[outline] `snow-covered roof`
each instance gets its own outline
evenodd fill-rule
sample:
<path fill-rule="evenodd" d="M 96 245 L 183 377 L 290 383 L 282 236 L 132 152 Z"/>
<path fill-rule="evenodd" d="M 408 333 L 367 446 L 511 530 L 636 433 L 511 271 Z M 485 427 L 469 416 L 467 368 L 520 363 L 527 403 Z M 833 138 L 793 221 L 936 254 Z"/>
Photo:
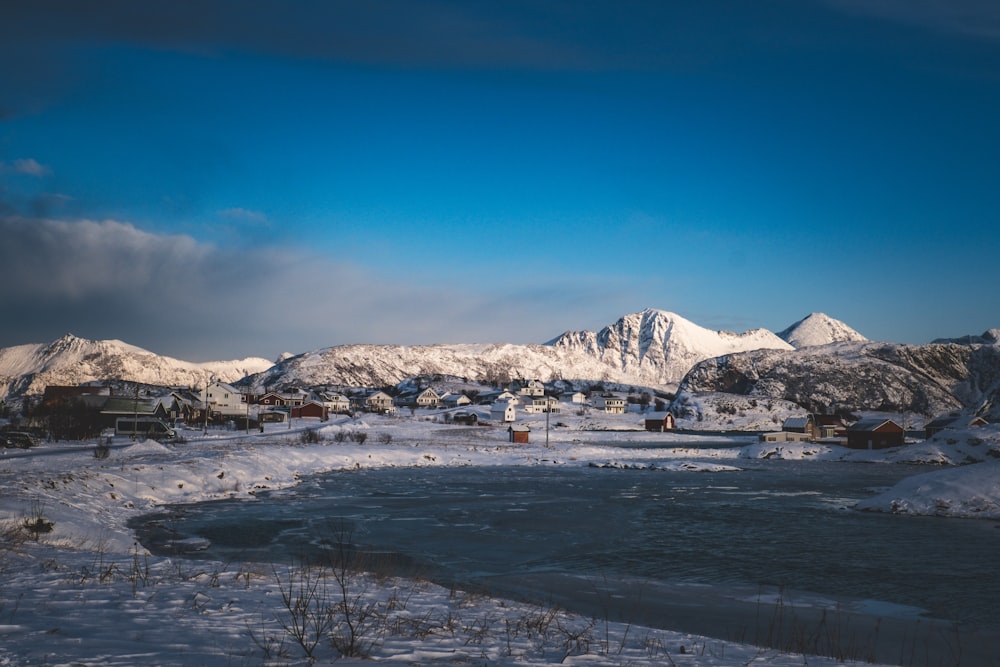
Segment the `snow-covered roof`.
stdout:
<path fill-rule="evenodd" d="M 877 418 L 870 418 L 860 420 L 849 426 L 848 430 L 853 432 L 866 431 L 874 431 L 886 424 L 892 424 L 898 428 L 902 428 L 891 419 Z"/>

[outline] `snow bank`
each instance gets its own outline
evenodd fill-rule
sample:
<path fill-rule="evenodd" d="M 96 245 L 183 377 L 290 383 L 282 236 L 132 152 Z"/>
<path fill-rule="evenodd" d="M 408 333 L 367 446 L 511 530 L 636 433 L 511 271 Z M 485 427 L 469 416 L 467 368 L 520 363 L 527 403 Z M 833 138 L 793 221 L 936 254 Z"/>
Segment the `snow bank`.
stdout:
<path fill-rule="evenodd" d="M 950 468 L 918 475 L 902 480 L 889 491 L 859 502 L 855 508 L 862 510 L 883 511 L 901 514 L 928 515 L 950 517 L 977 518 L 1000 520 L 1000 462 L 985 462 L 956 468 Z"/>

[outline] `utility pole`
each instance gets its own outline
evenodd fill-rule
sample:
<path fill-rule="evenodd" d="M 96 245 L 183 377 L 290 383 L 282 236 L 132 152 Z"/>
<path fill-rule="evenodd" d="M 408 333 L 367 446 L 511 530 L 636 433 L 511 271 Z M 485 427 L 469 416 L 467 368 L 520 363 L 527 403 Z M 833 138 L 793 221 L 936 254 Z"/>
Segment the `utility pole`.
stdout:
<path fill-rule="evenodd" d="M 549 427 L 551 408 L 551 404 L 548 396 L 545 396 L 546 414 L 546 439 L 545 444 L 547 449 L 549 446 Z"/>
<path fill-rule="evenodd" d="M 133 430 L 131 438 L 134 442 L 137 438 L 137 421 L 139 386 L 137 382 L 134 387 L 133 418 Z"/>
<path fill-rule="evenodd" d="M 210 384 L 210 378 L 207 378 L 204 393 L 203 419 L 204 425 L 203 431 L 203 435 L 207 436 L 208 415 L 209 411 L 208 392 Z"/>

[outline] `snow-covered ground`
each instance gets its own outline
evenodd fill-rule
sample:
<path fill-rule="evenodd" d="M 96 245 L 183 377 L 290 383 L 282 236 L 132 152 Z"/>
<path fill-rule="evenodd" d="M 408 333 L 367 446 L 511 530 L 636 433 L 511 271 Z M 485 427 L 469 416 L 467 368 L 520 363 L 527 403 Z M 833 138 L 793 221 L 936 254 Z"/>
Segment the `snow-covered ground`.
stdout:
<path fill-rule="evenodd" d="M 386 466 L 449 466 L 582 465 L 647 466 L 696 471 L 715 466 L 739 467 L 741 459 L 762 457 L 925 462 L 931 464 L 981 463 L 935 468 L 863 503 L 866 510 L 1000 519 L 1000 428 L 985 427 L 886 452 L 853 452 L 837 446 L 757 443 L 756 438 L 635 432 L 637 416 L 553 415 L 547 434 L 543 415 L 531 421 L 531 445 L 509 445 L 505 431 L 495 427 L 446 425 L 431 413 L 270 426 L 266 433 L 187 430 L 176 443 L 115 441 L 107 459 L 95 457 L 96 442 L 44 443 L 33 450 L 0 450 L 0 665 L 236 665 L 309 664 L 309 650 L 323 663 L 339 655 L 325 640 L 310 648 L 311 623 L 332 618 L 324 632 L 343 630 L 344 613 L 325 616 L 316 610 L 333 605 L 348 588 L 356 618 L 369 612 L 355 639 L 372 661 L 390 664 L 744 665 L 834 665 L 864 659 L 864 655 L 816 658 L 681 633 L 574 616 L 561 611 L 440 588 L 430 583 L 351 575 L 344 586 L 316 570 L 153 557 L 135 542 L 127 521 L 163 504 L 233 497 L 251 499 L 258 490 L 291 487 L 304 475 L 331 470 Z M 307 444 L 307 428 L 314 429 L 323 442 Z"/>

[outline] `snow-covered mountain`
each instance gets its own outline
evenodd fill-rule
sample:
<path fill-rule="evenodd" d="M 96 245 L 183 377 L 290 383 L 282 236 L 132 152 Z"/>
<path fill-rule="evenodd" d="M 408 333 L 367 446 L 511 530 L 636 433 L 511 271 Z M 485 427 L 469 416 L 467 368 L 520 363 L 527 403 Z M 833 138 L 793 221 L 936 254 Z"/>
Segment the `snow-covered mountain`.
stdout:
<path fill-rule="evenodd" d="M 200 363 L 186 362 L 158 355 L 144 349 L 116 340 L 93 341 L 68 334 L 51 343 L 23 345 L 0 349 L 0 397 L 11 395 L 42 394 L 47 385 L 75 385 L 95 380 L 118 379 L 163 386 L 202 386 L 209 377 L 214 376 L 224 381 L 234 382 L 250 374 L 259 372 L 271 366 L 271 362 L 260 358 Z"/>
<path fill-rule="evenodd" d="M 248 380 L 255 387 L 281 388 L 325 384 L 380 386 L 393 384 L 417 375 L 449 375 L 489 383 L 518 378 L 535 378 L 546 382 L 559 379 L 647 386 L 675 386 L 694 363 L 717 355 L 758 348 L 793 349 L 770 332 L 760 329 L 741 334 L 708 330 L 672 313 L 651 309 L 625 316 L 598 332 L 567 332 L 543 345 L 484 344 L 403 346 L 365 345 L 336 346 L 307 353 L 281 362 L 265 372 Z"/>
<path fill-rule="evenodd" d="M 669 385 L 678 383 L 692 366 L 703 360 L 737 352 L 761 349 L 792 350 L 792 346 L 768 330 L 754 329 L 741 334 L 724 331 L 713 331 L 698 325 L 674 313 L 653 309 L 647 309 L 637 313 L 626 315 L 598 332 L 585 331 L 567 332 L 547 343 L 557 349 L 580 351 L 601 360 L 611 368 L 618 368 L 632 376 L 644 378 L 649 384 Z"/>
<path fill-rule="evenodd" d="M 852 342 L 867 342 L 868 339 L 846 324 L 823 313 L 812 313 L 776 335 L 796 349 L 811 346 L 826 345 L 831 343 Z"/>
<path fill-rule="evenodd" d="M 961 410 L 983 415 L 990 419 L 1000 418 L 1000 346 L 990 345 L 973 346 L 950 344 L 909 345 L 870 343 L 839 343 L 822 346 L 807 346 L 795 351 L 760 350 L 717 357 L 696 364 L 681 382 L 675 407 L 682 411 L 689 395 L 715 392 L 740 395 L 761 399 L 778 399 L 797 404 L 810 411 L 825 413 L 858 413 L 862 412 L 909 413 L 928 417 Z"/>

